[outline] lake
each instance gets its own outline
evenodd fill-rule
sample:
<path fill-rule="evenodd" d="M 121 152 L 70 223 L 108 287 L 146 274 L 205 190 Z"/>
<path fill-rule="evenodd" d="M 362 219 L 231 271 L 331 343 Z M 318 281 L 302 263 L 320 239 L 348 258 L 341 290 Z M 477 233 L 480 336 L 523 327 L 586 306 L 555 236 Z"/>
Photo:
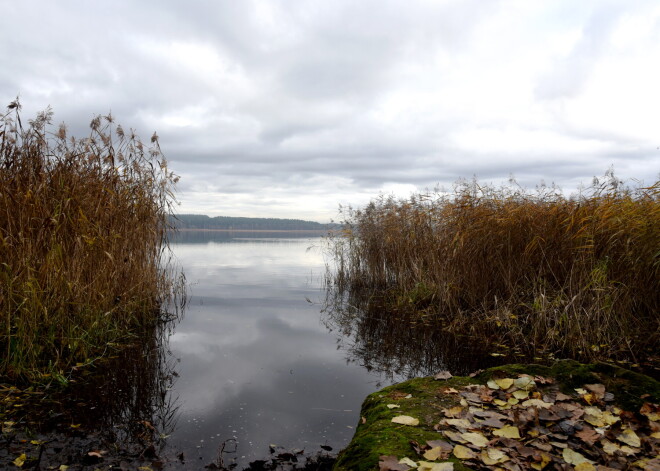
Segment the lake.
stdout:
<path fill-rule="evenodd" d="M 168 441 L 168 448 L 182 451 L 206 463 L 215 459 L 223 442 L 233 440 L 226 450 L 236 447 L 236 453 L 225 458 L 235 457 L 241 466 L 252 460 L 267 457 L 270 444 L 316 453 L 323 444 L 338 450 L 350 441 L 359 418 L 360 406 L 366 395 L 397 379 L 395 375 L 361 366 L 359 359 L 352 358 L 344 342 L 321 312 L 325 296 L 323 280 L 326 272 L 321 238 L 280 234 L 249 234 L 213 232 L 181 232 L 172 247 L 189 283 L 189 301 L 184 314 L 169 341 L 169 346 L 176 363 L 174 370 L 178 376 L 171 386 L 170 394 L 178 407 L 176 421 Z"/>

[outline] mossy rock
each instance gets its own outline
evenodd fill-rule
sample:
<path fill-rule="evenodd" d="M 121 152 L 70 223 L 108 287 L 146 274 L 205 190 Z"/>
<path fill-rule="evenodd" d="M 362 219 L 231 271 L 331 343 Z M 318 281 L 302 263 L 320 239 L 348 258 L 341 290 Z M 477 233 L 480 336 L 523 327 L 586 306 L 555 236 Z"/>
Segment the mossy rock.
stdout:
<path fill-rule="evenodd" d="M 417 378 L 387 387 L 368 396 L 362 405 L 361 417 L 352 441 L 339 455 L 333 470 L 338 471 L 370 471 L 379 469 L 378 462 L 381 455 L 393 455 L 399 458 L 408 457 L 415 461 L 420 461 L 411 445 L 411 440 L 423 445 L 429 440 L 443 439 L 442 435 L 433 428 L 444 416 L 441 409 L 458 405 L 460 398 L 455 394 L 447 394 L 442 391 L 448 388 L 460 389 L 470 384 L 484 384 L 493 377 L 513 377 L 524 374 L 554 379 L 559 388 L 567 393 L 586 384 L 602 383 L 608 391 L 614 394 L 616 404 L 624 410 L 637 411 L 644 402 L 660 403 L 660 382 L 646 376 L 604 363 L 586 364 L 567 360 L 558 362 L 551 366 L 512 364 L 491 368 L 474 377 L 454 377 L 448 380 L 437 381 L 431 377 Z M 392 422 L 392 417 L 406 415 L 419 419 L 419 426 L 400 425 Z M 457 460 L 451 459 L 454 463 L 454 469 L 458 471 L 470 469 Z M 387 404 L 398 404 L 399 408 L 389 409 Z"/>

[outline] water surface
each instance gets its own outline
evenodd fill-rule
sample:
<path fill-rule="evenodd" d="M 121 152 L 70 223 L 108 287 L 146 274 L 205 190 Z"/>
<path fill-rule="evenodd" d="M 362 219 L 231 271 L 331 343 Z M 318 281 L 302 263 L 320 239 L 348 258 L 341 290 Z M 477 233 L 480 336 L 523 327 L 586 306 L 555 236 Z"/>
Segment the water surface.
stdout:
<path fill-rule="evenodd" d="M 230 438 L 237 443 L 237 458 L 241 464 L 267 455 L 270 444 L 316 452 L 322 444 L 339 449 L 350 441 L 359 418 L 359 408 L 365 396 L 392 380 L 386 373 L 363 368 L 358 361 L 347 361 L 347 351 L 339 346 L 336 334 L 325 325 L 321 311 L 325 294 L 321 288 L 325 270 L 320 238 L 300 237 L 264 237 L 260 234 L 207 233 L 181 233 L 173 247 L 189 282 L 191 296 L 184 316 L 169 341 L 172 354 L 178 361 L 175 367 L 178 376 L 170 393 L 179 406 L 177 424 L 168 440 L 168 446 L 192 454 L 206 462 L 215 459 L 220 445 Z"/>

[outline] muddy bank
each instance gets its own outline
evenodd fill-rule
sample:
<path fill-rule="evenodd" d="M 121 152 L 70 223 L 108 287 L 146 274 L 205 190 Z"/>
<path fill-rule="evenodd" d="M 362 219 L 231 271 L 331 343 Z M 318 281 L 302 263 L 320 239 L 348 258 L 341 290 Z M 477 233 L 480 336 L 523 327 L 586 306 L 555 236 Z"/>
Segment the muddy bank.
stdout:
<path fill-rule="evenodd" d="M 606 471 L 620 469 L 660 470 L 660 383 L 652 378 L 607 364 L 584 365 L 573 361 L 560 361 L 551 366 L 509 365 L 492 368 L 471 376 L 453 377 L 448 374 L 411 380 L 388 387 L 367 397 L 362 406 L 361 418 L 352 441 L 340 454 L 333 470 L 369 471 L 403 471 L 416 468 L 422 471 L 479 469 L 536 470 L 574 469 Z"/>

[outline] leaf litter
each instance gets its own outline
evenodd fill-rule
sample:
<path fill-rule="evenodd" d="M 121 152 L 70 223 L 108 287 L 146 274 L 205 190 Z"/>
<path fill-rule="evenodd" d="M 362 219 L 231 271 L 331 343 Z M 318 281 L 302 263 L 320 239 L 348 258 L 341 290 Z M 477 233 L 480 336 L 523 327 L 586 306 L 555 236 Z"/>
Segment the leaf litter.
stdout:
<path fill-rule="evenodd" d="M 416 442 L 411 443 L 419 461 L 406 457 L 382 456 L 379 465 L 380 471 L 394 471 L 414 469 L 421 471 L 451 470 L 456 460 L 473 469 L 495 469 L 507 471 L 544 470 L 606 471 L 629 470 L 660 471 L 660 406 L 645 401 L 638 413 L 622 410 L 613 404 L 615 397 L 601 384 L 585 384 L 571 395 L 561 392 L 552 379 L 521 374 L 518 378 L 501 378 L 489 380 L 486 385 L 469 385 L 451 392 L 460 398 L 460 405 L 440 409 L 445 417 L 433 427 L 445 439 L 428 441 L 424 446 Z M 392 422 L 418 425 L 419 421 L 411 416 L 397 416 Z"/>

